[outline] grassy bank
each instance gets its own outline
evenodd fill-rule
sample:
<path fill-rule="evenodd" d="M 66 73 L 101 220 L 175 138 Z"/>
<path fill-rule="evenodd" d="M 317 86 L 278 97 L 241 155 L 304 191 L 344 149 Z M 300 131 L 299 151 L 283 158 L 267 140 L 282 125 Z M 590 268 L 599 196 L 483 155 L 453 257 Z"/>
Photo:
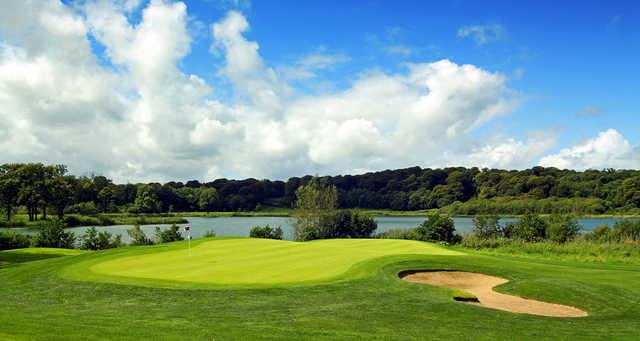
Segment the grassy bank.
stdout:
<path fill-rule="evenodd" d="M 640 325 L 640 279 L 637 265 L 594 263 L 565 260 L 527 259 L 506 254 L 490 255 L 469 251 L 463 256 L 427 254 L 394 254 L 362 260 L 341 275 L 344 281 L 303 285 L 299 284 L 240 286 L 231 284 L 209 289 L 166 289 L 156 286 L 123 285 L 99 281 L 73 280 L 64 275 L 68 269 L 84 262 L 99 264 L 103 261 L 169 251 L 156 246 L 123 248 L 101 252 L 84 252 L 79 255 L 35 258 L 32 249 L 0 253 L 5 265 L 0 265 L 0 301 L 3 307 L 0 311 L 0 339 L 56 339 L 75 340 L 98 339 L 157 339 L 170 340 L 193 339 L 257 339 L 372 340 L 395 339 L 413 340 L 438 339 L 635 339 Z M 499 291 L 535 299 L 575 306 L 588 311 L 589 317 L 570 319 L 542 317 L 493 310 L 453 301 L 453 290 L 405 282 L 396 277 L 400 271 L 420 269 L 451 269 L 479 272 L 510 279 L 510 283 L 497 287 Z M 269 253 L 267 249 L 256 251 L 254 257 L 277 258 L 278 252 Z M 227 263 L 224 254 L 210 260 L 212 265 Z M 249 270 L 240 263 L 233 268 L 239 274 Z M 185 242 L 163 246 L 177 249 L 186 247 Z M 301 256 L 292 260 L 303 263 L 311 259 Z M 20 256 L 23 251 L 32 253 L 29 257 Z M 274 272 L 272 278 L 285 275 Z M 215 238 L 209 247 L 216 248 Z M 181 265 L 189 264 L 189 257 Z"/>
<path fill-rule="evenodd" d="M 505 255 L 550 260 L 561 260 L 594 263 L 621 264 L 631 264 L 640 265 L 640 243 L 634 241 L 620 242 L 598 242 L 581 239 L 561 244 L 549 241 L 539 242 L 526 242 L 514 240 L 495 239 L 491 240 L 474 240 L 467 237 L 461 245 L 455 248 L 461 251 L 466 251 L 473 250 L 476 252 L 489 255 Z"/>

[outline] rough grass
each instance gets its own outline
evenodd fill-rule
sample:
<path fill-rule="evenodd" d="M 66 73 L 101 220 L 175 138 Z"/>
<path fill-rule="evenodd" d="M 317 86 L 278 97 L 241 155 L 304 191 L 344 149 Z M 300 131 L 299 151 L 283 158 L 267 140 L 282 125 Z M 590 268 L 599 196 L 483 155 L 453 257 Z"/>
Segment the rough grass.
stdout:
<path fill-rule="evenodd" d="M 465 256 L 423 255 L 394 255 L 368 259 L 358 263 L 347 272 L 354 276 L 348 280 L 315 285 L 293 285 L 240 288 L 234 285 L 205 289 L 174 289 L 71 280 L 63 275 L 64 270 L 83 262 L 136 254 L 142 250 L 149 253 L 165 251 L 162 246 L 125 248 L 106 252 L 93 252 L 24 262 L 0 269 L 0 339 L 71 340 L 103 339 L 222 340 L 246 339 L 251 340 L 303 339 L 324 340 L 377 340 L 472 339 L 476 340 L 571 339 L 636 339 L 640 324 L 640 271 L 637 265 L 585 263 L 576 261 L 513 257 L 504 253 L 494 256 L 471 253 Z M 503 312 L 452 301 L 452 290 L 425 285 L 404 282 L 397 277 L 400 271 L 429 269 L 474 271 L 509 279 L 510 283 L 497 287 L 499 291 L 535 299 L 576 306 L 589 312 L 589 317 L 574 319 L 551 318 Z M 25 252 L 20 250 L 0 253 L 8 258 Z M 28 253 L 39 253 L 31 248 Z"/>
<path fill-rule="evenodd" d="M 581 239 L 565 243 L 557 243 L 549 241 L 537 242 L 526 242 L 514 240 L 502 239 L 493 239 L 483 240 L 475 238 L 464 238 L 462 245 L 459 249 L 463 251 L 474 249 L 482 253 L 498 255 L 505 254 L 515 256 L 554 260 L 563 260 L 600 263 L 615 264 L 619 263 L 626 264 L 634 264 L 640 266 L 640 243 L 636 241 L 616 242 L 603 242 L 589 241 Z"/>

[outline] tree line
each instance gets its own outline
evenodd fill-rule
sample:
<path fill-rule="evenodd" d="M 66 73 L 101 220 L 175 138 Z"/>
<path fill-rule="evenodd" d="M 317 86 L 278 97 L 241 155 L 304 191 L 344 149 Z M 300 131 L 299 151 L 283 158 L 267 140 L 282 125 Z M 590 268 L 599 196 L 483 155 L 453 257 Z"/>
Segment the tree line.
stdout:
<path fill-rule="evenodd" d="M 539 167 L 523 170 L 484 169 L 459 167 L 436 169 L 413 167 L 404 169 L 388 170 L 357 175 L 326 176 L 318 178 L 328 185 L 336 188 L 338 208 L 355 208 L 405 210 L 443 209 L 448 214 L 523 214 L 527 212 L 595 214 L 608 213 L 640 213 L 640 171 L 611 169 L 578 171 Z M 117 184 L 103 175 L 77 176 L 68 174 L 66 166 L 37 163 L 5 164 L 0 166 L 0 204 L 8 221 L 19 208 L 24 209 L 30 220 L 44 219 L 51 210 L 60 218 L 66 213 L 93 214 L 114 212 L 137 213 L 154 213 L 200 211 L 250 211 L 268 207 L 293 208 L 296 190 L 312 181 L 313 176 L 293 177 L 286 181 L 249 179 L 240 180 L 220 179 L 205 183 L 195 180 L 184 182 Z"/>

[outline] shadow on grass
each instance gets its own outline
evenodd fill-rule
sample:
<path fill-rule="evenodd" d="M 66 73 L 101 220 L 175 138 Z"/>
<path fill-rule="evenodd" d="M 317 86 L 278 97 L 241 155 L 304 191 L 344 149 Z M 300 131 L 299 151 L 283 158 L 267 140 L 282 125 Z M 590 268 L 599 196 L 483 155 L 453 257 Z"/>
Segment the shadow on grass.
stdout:
<path fill-rule="evenodd" d="M 54 258 L 64 256 L 63 254 L 47 253 L 31 253 L 9 252 L 0 252 L 0 268 L 2 268 L 23 263 L 45 259 Z"/>

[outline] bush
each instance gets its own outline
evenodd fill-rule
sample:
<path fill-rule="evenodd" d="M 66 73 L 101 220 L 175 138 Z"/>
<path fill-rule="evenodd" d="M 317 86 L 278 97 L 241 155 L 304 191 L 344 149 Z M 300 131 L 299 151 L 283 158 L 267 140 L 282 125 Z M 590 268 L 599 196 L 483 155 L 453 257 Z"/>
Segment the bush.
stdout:
<path fill-rule="evenodd" d="M 98 233 L 95 227 L 90 227 L 92 228 L 87 229 L 84 234 L 80 238 L 80 248 L 87 250 L 100 250 L 119 247 L 122 243 L 121 242 L 121 236 L 117 236 L 115 237 L 107 231 L 103 231 Z"/>
<path fill-rule="evenodd" d="M 640 221 L 635 222 L 626 220 L 618 222 L 614 225 L 613 231 L 611 233 L 613 238 L 619 241 L 627 241 L 625 240 L 640 241 Z"/>
<path fill-rule="evenodd" d="M 481 238 L 477 236 L 473 235 L 466 235 L 462 240 L 461 245 L 466 248 L 477 249 L 475 250 L 488 249 L 493 249 L 505 246 L 505 245 L 509 245 L 513 242 L 511 240 L 499 237 L 495 238 Z"/>
<path fill-rule="evenodd" d="M 597 227 L 593 230 L 594 231 L 589 232 L 584 235 L 584 239 L 588 241 L 604 242 L 608 242 L 612 241 L 612 237 L 611 228 L 607 225 L 601 225 Z"/>
<path fill-rule="evenodd" d="M 153 240 L 152 240 L 146 236 L 146 235 L 141 229 L 139 225 L 134 225 L 132 228 L 127 230 L 127 234 L 128 234 L 131 240 L 130 245 L 152 245 L 154 244 Z"/>
<path fill-rule="evenodd" d="M 329 235 L 328 238 L 370 238 L 372 233 L 377 229 L 377 224 L 373 218 L 367 215 L 351 210 L 339 210 L 328 217 L 327 226 L 323 230 L 328 231 Z"/>
<path fill-rule="evenodd" d="M 216 236 L 216 234 L 214 230 L 210 230 L 206 231 L 203 235 L 203 238 L 215 238 Z"/>
<path fill-rule="evenodd" d="M 547 225 L 546 221 L 541 218 L 536 214 L 527 213 L 516 224 L 515 223 L 511 232 L 511 237 L 517 239 L 530 242 L 535 242 L 544 240 L 546 237 L 546 233 Z"/>
<path fill-rule="evenodd" d="M 29 236 L 27 235 L 16 233 L 12 231 L 0 231 L 0 250 L 5 250 L 21 248 L 26 248 L 30 246 L 31 240 Z"/>
<path fill-rule="evenodd" d="M 82 226 L 83 223 L 82 222 L 79 218 L 75 216 L 67 215 L 63 220 L 63 222 L 66 226 L 71 227 L 78 226 Z"/>
<path fill-rule="evenodd" d="M 419 236 L 419 240 L 426 241 L 447 242 L 445 243 L 455 244 L 461 241 L 461 237 L 455 234 L 455 228 L 453 220 L 449 217 L 436 213 L 428 216 L 428 219 L 421 224 L 416 229 L 416 231 Z"/>
<path fill-rule="evenodd" d="M 250 231 L 250 238 L 261 238 L 276 239 L 281 240 L 282 238 L 283 232 L 280 226 L 275 228 L 271 228 L 268 224 L 262 227 L 258 226 L 253 227 Z"/>
<path fill-rule="evenodd" d="M 175 223 L 173 225 L 163 230 L 156 226 L 155 230 L 156 240 L 160 243 L 164 243 L 177 241 L 184 240 L 184 237 L 180 234 L 180 229 Z"/>
<path fill-rule="evenodd" d="M 502 234 L 501 228 L 499 222 L 499 217 L 494 215 L 478 215 L 473 217 L 473 222 L 474 226 L 473 229 L 473 233 L 477 238 L 484 239 L 496 238 Z"/>
<path fill-rule="evenodd" d="M 83 202 L 76 204 L 68 206 L 64 211 L 66 213 L 72 213 L 84 215 L 94 215 L 98 214 L 98 210 L 95 206 L 94 202 L 90 201 L 88 202 Z"/>
<path fill-rule="evenodd" d="M 101 226 L 107 226 L 116 225 L 114 220 L 106 216 L 103 216 L 101 215 L 97 217 Z"/>
<path fill-rule="evenodd" d="M 568 215 L 563 215 L 555 214 L 550 216 L 546 223 L 546 229 L 545 233 L 548 240 L 559 243 L 564 243 L 573 240 L 578 236 L 581 229 L 576 219 L 572 216 Z"/>
<path fill-rule="evenodd" d="M 416 230 L 416 228 L 402 229 L 392 229 L 385 231 L 377 233 L 373 236 L 374 238 L 387 239 L 399 239 L 416 240 L 420 240 L 420 236 Z"/>
<path fill-rule="evenodd" d="M 52 220 L 46 222 L 40 226 L 40 229 L 38 233 L 32 240 L 35 247 L 70 248 L 69 249 L 73 248 L 76 240 L 75 234 L 72 232 L 66 232 L 64 229 L 65 226 L 63 222 L 58 220 Z"/>

